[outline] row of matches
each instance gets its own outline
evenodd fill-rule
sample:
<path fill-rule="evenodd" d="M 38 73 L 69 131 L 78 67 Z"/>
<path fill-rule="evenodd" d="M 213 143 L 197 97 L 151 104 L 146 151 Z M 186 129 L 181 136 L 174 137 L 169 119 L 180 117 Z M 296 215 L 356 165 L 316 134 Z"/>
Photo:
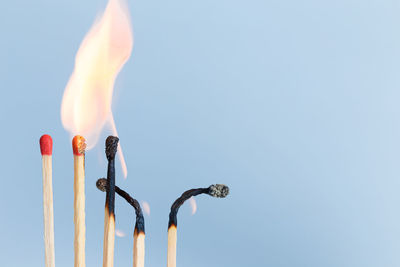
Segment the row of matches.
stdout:
<path fill-rule="evenodd" d="M 143 267 L 145 254 L 145 223 L 142 211 L 139 202 L 122 189 L 115 185 L 115 156 L 117 151 L 119 139 L 113 135 L 106 138 L 105 147 L 105 153 L 108 161 L 107 178 L 101 178 L 97 180 L 96 185 L 99 190 L 106 192 L 105 209 L 103 255 L 103 267 L 112 267 L 114 260 L 115 220 L 115 192 L 128 202 L 135 209 L 136 221 L 133 236 L 133 267 Z M 85 192 L 85 151 L 86 147 L 85 140 L 82 136 L 75 136 L 72 141 L 74 161 L 74 267 L 85 267 Z M 53 142 L 51 136 L 47 135 L 43 135 L 40 139 L 40 146 L 42 157 L 43 183 L 44 234 L 45 248 L 45 267 L 55 267 L 54 228 L 52 174 L 52 152 Z M 206 194 L 213 197 L 222 198 L 226 197 L 229 193 L 229 188 L 225 185 L 218 184 L 203 188 L 199 188 L 186 191 L 173 203 L 169 214 L 168 231 L 167 267 L 176 267 L 177 220 L 177 213 L 182 204 L 191 197 L 201 194 Z"/>

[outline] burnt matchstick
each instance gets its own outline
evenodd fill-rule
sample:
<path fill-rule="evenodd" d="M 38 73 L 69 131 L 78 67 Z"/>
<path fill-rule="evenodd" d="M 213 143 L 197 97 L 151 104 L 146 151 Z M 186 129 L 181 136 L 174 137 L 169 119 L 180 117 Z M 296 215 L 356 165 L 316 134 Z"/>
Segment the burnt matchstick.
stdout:
<path fill-rule="evenodd" d="M 134 232 L 133 256 L 133 267 L 144 267 L 145 245 L 145 226 L 143 214 L 139 203 L 136 199 L 132 198 L 128 193 L 121 189 L 117 186 L 115 186 L 115 192 L 127 201 L 135 210 L 136 216 L 136 220 Z M 99 190 L 106 192 L 107 186 L 107 181 L 104 177 L 97 180 L 96 185 Z"/>
<path fill-rule="evenodd" d="M 179 209 L 185 201 L 192 197 L 196 196 L 200 194 L 207 194 L 214 197 L 221 198 L 225 198 L 229 193 L 229 187 L 225 185 L 221 184 L 215 184 L 217 185 L 212 185 L 207 188 L 201 188 L 193 189 L 186 191 L 172 204 L 169 216 L 168 231 L 168 237 L 167 260 L 167 267 L 176 267 L 176 254 L 177 232 L 177 214 Z"/>
<path fill-rule="evenodd" d="M 52 139 L 50 135 L 43 135 L 40 139 L 40 146 L 42 157 L 43 186 L 43 194 L 44 228 L 45 256 L 45 267 L 55 267 L 54 236 L 54 225 L 53 200 L 52 177 Z"/>
<path fill-rule="evenodd" d="M 103 258 L 103 267 L 113 267 L 114 259 L 114 252 L 115 230 L 115 216 L 114 211 L 115 203 L 115 157 L 117 150 L 119 138 L 114 136 L 108 136 L 105 143 L 106 146 L 105 151 L 108 162 L 107 180 L 105 209 L 104 228 Z"/>
<path fill-rule="evenodd" d="M 74 156 L 74 223 L 75 227 L 74 232 L 74 267 L 85 267 L 85 200 L 85 152 L 86 146 L 85 139 L 81 136 L 78 135 L 73 138 L 72 143 L 73 152 Z"/>

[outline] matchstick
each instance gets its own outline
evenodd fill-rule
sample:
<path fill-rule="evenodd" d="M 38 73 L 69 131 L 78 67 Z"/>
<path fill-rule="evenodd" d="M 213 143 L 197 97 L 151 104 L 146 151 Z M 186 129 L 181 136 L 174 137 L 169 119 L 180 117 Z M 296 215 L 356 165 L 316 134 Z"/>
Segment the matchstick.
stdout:
<path fill-rule="evenodd" d="M 134 231 L 133 252 L 133 267 L 144 267 L 145 253 L 145 235 L 144 231 L 140 232 L 136 226 Z"/>
<path fill-rule="evenodd" d="M 176 254 L 177 232 L 177 214 L 180 207 L 185 201 L 194 196 L 201 194 L 207 194 L 214 197 L 221 198 L 226 197 L 229 193 L 229 188 L 225 185 L 219 184 L 215 184 L 217 185 L 212 185 L 207 188 L 203 188 L 193 189 L 186 191 L 172 204 L 171 209 L 169 216 L 168 231 L 168 237 L 167 260 L 167 267 L 176 267 Z"/>
<path fill-rule="evenodd" d="M 139 203 L 136 199 L 132 198 L 128 193 L 121 189 L 117 186 L 115 186 L 115 192 L 126 200 L 135 210 L 136 216 L 136 220 L 134 232 L 133 256 L 133 267 L 144 267 L 145 249 L 145 226 L 143 214 Z M 99 190 L 106 192 L 107 185 L 107 181 L 105 178 L 97 179 L 96 185 Z"/>
<path fill-rule="evenodd" d="M 104 228 L 103 258 L 103 267 L 113 267 L 114 259 L 114 251 L 115 229 L 115 216 L 114 212 L 115 200 L 115 155 L 117 151 L 118 144 L 119 138 L 114 136 L 108 136 L 106 140 L 106 148 L 105 150 L 108 163 L 107 181 L 105 209 Z"/>
<path fill-rule="evenodd" d="M 73 152 L 74 156 L 74 223 L 75 227 L 74 238 L 74 267 L 85 267 L 85 167 L 84 169 L 85 161 L 85 152 L 86 146 L 85 139 L 81 136 L 78 135 L 73 138 L 72 143 Z"/>
<path fill-rule="evenodd" d="M 52 139 L 50 135 L 43 135 L 40 139 L 40 146 L 42 157 L 43 186 L 43 200 L 44 222 L 44 232 L 45 254 L 45 267 L 55 267 L 55 260 L 54 237 L 54 226 L 53 203 L 52 174 Z"/>

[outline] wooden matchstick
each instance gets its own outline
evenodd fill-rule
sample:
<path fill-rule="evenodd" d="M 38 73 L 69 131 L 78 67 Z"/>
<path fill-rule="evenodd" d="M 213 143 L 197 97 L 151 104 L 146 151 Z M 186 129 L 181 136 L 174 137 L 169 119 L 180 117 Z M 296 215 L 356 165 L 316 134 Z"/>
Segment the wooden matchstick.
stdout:
<path fill-rule="evenodd" d="M 145 233 L 143 232 L 139 232 L 137 228 L 136 227 L 134 231 L 133 252 L 133 267 L 144 267 L 145 253 Z"/>
<path fill-rule="evenodd" d="M 203 188 L 193 189 L 186 191 L 172 204 L 171 209 L 169 216 L 168 231 L 168 237 L 167 260 L 167 267 L 176 267 L 176 255 L 177 233 L 177 214 L 180 207 L 185 201 L 194 196 L 201 194 L 207 194 L 214 197 L 221 198 L 226 197 L 229 193 L 229 188 L 225 185 L 219 184 L 209 186 L 211 187 Z"/>
<path fill-rule="evenodd" d="M 143 214 L 139 203 L 136 199 L 132 198 L 128 193 L 121 189 L 117 186 L 115 186 L 115 192 L 126 200 L 135 210 L 136 216 L 136 220 L 134 232 L 133 256 L 133 267 L 144 267 L 145 251 L 145 226 Z M 97 179 L 96 185 L 99 190 L 106 192 L 107 185 L 107 181 L 105 178 Z"/>
<path fill-rule="evenodd" d="M 52 139 L 50 135 L 43 135 L 40 139 L 40 146 L 42 157 L 43 186 L 43 200 L 44 222 L 44 232 L 45 254 L 45 267 L 55 267 L 55 260 L 54 237 L 54 226 L 53 203 L 52 174 Z"/>
<path fill-rule="evenodd" d="M 74 267 L 85 267 L 85 200 L 85 150 L 86 148 L 85 139 L 81 136 L 78 135 L 73 138 L 72 143 L 73 152 L 74 156 L 74 223 L 75 227 L 74 238 Z"/>
<path fill-rule="evenodd" d="M 114 259 L 114 251 L 115 229 L 115 215 L 114 211 L 115 201 L 115 155 L 117 151 L 118 144 L 119 138 L 114 136 L 109 136 L 106 140 L 106 147 L 105 151 L 108 162 L 107 183 L 106 199 L 105 206 L 104 231 L 103 256 L 103 267 L 113 267 Z"/>

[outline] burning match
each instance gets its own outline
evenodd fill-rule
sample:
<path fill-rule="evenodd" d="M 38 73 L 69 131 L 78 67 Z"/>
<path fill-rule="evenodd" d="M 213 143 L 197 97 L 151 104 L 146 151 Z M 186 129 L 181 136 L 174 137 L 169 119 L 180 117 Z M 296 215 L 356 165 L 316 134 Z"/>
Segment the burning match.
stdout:
<path fill-rule="evenodd" d="M 74 223 L 75 227 L 74 240 L 74 267 L 85 267 L 85 167 L 85 150 L 86 148 L 85 139 L 81 136 L 78 135 L 73 138 L 72 143 L 74 158 Z"/>
<path fill-rule="evenodd" d="M 134 232 L 133 256 L 133 267 L 144 267 L 145 245 L 145 226 L 143 214 L 139 203 L 136 199 L 132 198 L 128 193 L 121 189 L 117 186 L 115 186 L 115 192 L 126 200 L 135 210 L 136 216 L 136 220 Z M 106 192 L 107 186 L 107 181 L 104 177 L 97 180 L 96 185 L 99 190 Z"/>
<path fill-rule="evenodd" d="M 54 267 L 55 265 L 54 233 L 54 226 L 53 203 L 52 174 L 52 139 L 50 135 L 43 135 L 40 139 L 40 146 L 42 157 L 43 186 L 43 200 L 44 222 L 44 231 L 45 253 L 45 267 Z"/>
<path fill-rule="evenodd" d="M 106 147 L 105 151 L 108 162 L 107 183 L 106 191 L 105 214 L 104 232 L 103 255 L 103 267 L 113 267 L 114 251 L 115 227 L 115 216 L 114 212 L 115 202 L 115 157 L 117 150 L 118 146 L 119 138 L 114 136 L 108 136 L 106 140 Z"/>
<path fill-rule="evenodd" d="M 207 188 L 203 188 L 193 189 L 186 191 L 172 204 L 169 216 L 168 231 L 168 237 L 167 260 L 167 267 L 176 267 L 176 255 L 177 233 L 177 214 L 179 209 L 183 204 L 187 200 L 197 195 L 202 194 L 207 194 L 213 197 L 221 198 L 225 198 L 229 193 L 229 187 L 225 185 L 221 184 L 215 184 L 217 185 L 212 185 Z"/>
<path fill-rule="evenodd" d="M 98 141 L 103 128 L 111 129 L 112 135 L 118 136 L 117 129 L 111 107 L 115 81 L 119 73 L 129 58 L 131 54 L 133 46 L 133 37 L 129 11 L 126 4 L 126 0 L 109 0 L 103 14 L 96 20 L 82 42 L 76 55 L 74 68 L 64 92 L 61 109 L 61 117 L 64 128 L 69 131 L 72 135 L 79 134 L 84 136 L 87 140 L 87 150 L 92 149 Z M 127 178 L 127 169 L 120 144 L 118 152 L 124 178 Z"/>

